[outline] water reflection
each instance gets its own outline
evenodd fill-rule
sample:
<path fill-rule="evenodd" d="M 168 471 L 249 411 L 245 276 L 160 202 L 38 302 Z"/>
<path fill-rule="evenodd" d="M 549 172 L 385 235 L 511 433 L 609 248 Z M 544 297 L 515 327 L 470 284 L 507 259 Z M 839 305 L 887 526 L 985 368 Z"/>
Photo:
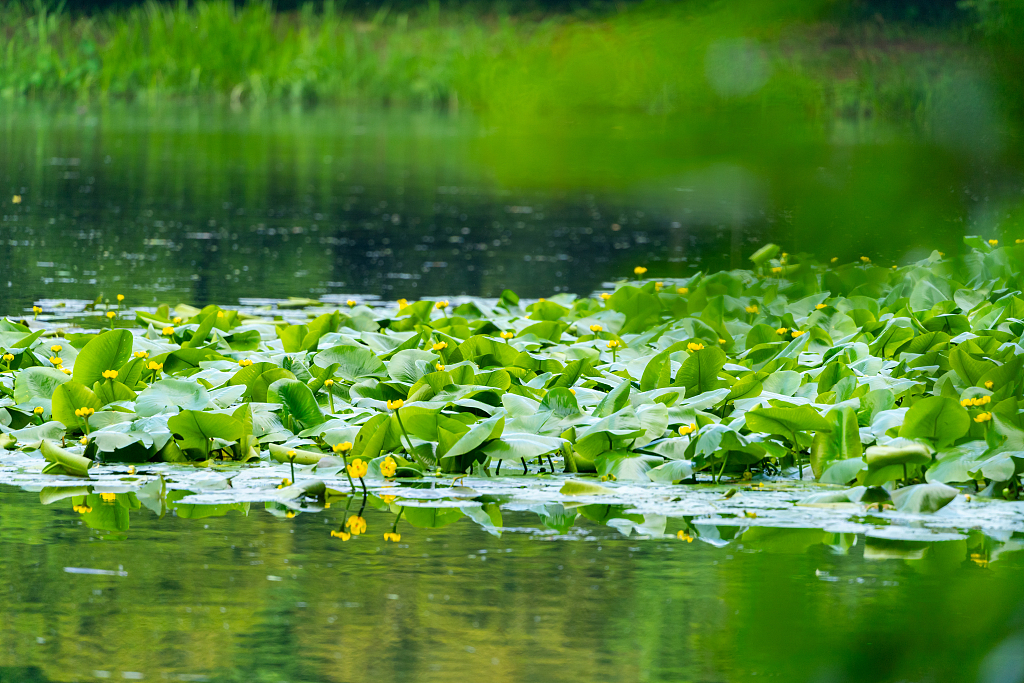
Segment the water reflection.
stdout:
<path fill-rule="evenodd" d="M 943 147 L 911 130 L 857 127 L 840 118 L 826 124 L 772 119 L 769 114 L 689 119 L 626 117 L 557 121 L 542 129 L 490 125 L 487 121 L 425 112 L 330 109 L 237 112 L 209 107 L 171 106 L 160 108 L 116 104 L 75 110 L 18 104 L 0 112 L 0 188 L 23 199 L 18 205 L 4 198 L 0 227 L 0 288 L 6 288 L 2 313 L 23 311 L 38 299 L 87 299 L 126 291 L 140 304 L 167 301 L 232 303 L 241 298 L 367 294 L 388 298 L 462 294 L 496 296 L 506 287 L 532 297 L 563 291 L 585 293 L 643 261 L 655 275 L 683 275 L 696 269 L 738 266 L 753 244 L 768 239 L 824 257 L 868 254 L 885 261 L 923 250 L 956 248 L 964 232 L 997 232 L 1004 213 L 1019 202 L 1020 173 L 996 146 Z"/>
<path fill-rule="evenodd" d="M 3 680 L 155 680 L 264 681 L 444 680 L 470 676 L 486 680 L 736 681 L 773 676 L 787 680 L 973 680 L 1006 657 L 1016 632 L 1012 619 L 1022 605 L 1020 536 L 1001 539 L 971 535 L 970 539 L 926 544 L 887 543 L 883 554 L 872 539 L 805 529 L 718 529 L 720 544 L 627 536 L 607 519 L 578 518 L 579 540 L 540 530 L 537 513 L 505 511 L 505 533 L 493 534 L 464 518 L 444 528 L 418 529 L 393 544 L 379 537 L 394 515 L 369 507 L 365 513 L 371 532 L 351 543 L 331 537 L 325 514 L 278 518 L 256 509 L 200 518 L 132 509 L 130 534 L 90 527 L 67 498 L 40 505 L 38 494 L 7 489 L 0 496 L 3 641 L 0 670 Z"/>

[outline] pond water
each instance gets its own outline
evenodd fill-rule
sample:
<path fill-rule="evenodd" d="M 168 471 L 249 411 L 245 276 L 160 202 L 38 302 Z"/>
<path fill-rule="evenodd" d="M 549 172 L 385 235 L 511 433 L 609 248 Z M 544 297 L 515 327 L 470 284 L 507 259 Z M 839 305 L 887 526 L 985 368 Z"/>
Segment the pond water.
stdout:
<path fill-rule="evenodd" d="M 562 291 L 586 294 L 643 261 L 655 276 L 682 276 L 698 269 L 740 266 L 759 243 L 772 239 L 788 249 L 849 258 L 865 254 L 885 262 L 920 256 L 935 248 L 955 251 L 965 233 L 993 234 L 1021 196 L 1020 163 L 981 126 L 965 127 L 953 138 L 911 128 L 836 119 L 825 123 L 762 114 L 687 118 L 617 115 L 514 128 L 465 115 L 368 109 L 241 110 L 210 106 L 109 104 L 85 106 L 8 105 L 0 113 L 0 191 L 5 195 L 0 225 L 0 313 L 17 314 L 41 299 L 86 299 L 128 292 L 136 305 L 170 302 L 234 304 L 247 298 L 379 296 L 388 299 L 434 295 L 496 296 L 506 287 L 532 297 Z"/>
<path fill-rule="evenodd" d="M 631 535 L 582 519 L 569 535 L 543 529 L 532 512 L 506 512 L 504 531 L 491 533 L 466 518 L 440 529 L 405 529 L 399 544 L 382 543 L 378 529 L 390 525 L 394 515 L 369 509 L 365 514 L 371 533 L 346 543 L 329 535 L 329 512 L 286 519 L 257 507 L 210 517 L 159 516 L 145 508 L 131 513 L 131 528 L 124 533 L 89 528 L 67 499 L 42 506 L 38 494 L 4 487 L 0 495 L 0 624 L 0 681 L 178 680 L 183 681 L 450 681 L 457 677 L 501 681 L 853 681 L 1017 681 L 1024 672 L 1024 558 L 1018 541 L 1004 545 L 974 538 L 939 543 L 888 543 L 806 529 L 723 530 L 716 543 Z"/>

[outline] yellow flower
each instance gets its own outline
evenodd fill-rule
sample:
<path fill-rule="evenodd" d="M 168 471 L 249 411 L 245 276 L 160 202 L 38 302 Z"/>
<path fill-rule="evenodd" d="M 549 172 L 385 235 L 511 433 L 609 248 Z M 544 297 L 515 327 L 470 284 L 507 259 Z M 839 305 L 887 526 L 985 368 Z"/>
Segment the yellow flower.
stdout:
<path fill-rule="evenodd" d="M 647 268 L 642 266 L 638 266 L 634 268 L 634 274 L 638 276 L 641 276 L 647 272 Z"/>
<path fill-rule="evenodd" d="M 744 511 L 744 516 L 748 518 L 755 518 L 757 517 L 757 513 L 752 511 Z"/>
<path fill-rule="evenodd" d="M 394 476 L 397 469 L 397 464 L 392 456 L 388 455 L 381 464 L 380 468 L 381 472 L 384 477 L 390 477 Z"/>
<path fill-rule="evenodd" d="M 129 475 L 134 475 L 136 472 L 136 468 L 133 466 L 129 466 L 127 471 Z"/>
<path fill-rule="evenodd" d="M 402 399 L 398 399 L 393 401 L 388 399 L 387 404 L 387 410 L 398 410 L 404 405 L 404 401 Z"/>
<path fill-rule="evenodd" d="M 962 407 L 967 407 L 971 405 L 971 399 L 962 399 L 960 403 Z"/>
<path fill-rule="evenodd" d="M 781 274 L 783 269 L 780 267 L 772 267 L 770 271 L 774 274 Z"/>
<path fill-rule="evenodd" d="M 344 541 L 350 540 L 351 534 L 343 531 L 333 530 L 330 533 L 331 537 L 339 538 Z"/>
<path fill-rule="evenodd" d="M 116 501 L 116 494 L 112 493 L 105 492 L 100 494 L 101 498 L 104 503 L 110 504 Z"/>
<path fill-rule="evenodd" d="M 991 396 L 986 395 L 979 398 L 979 405 L 985 405 L 991 402 Z"/>
<path fill-rule="evenodd" d="M 238 365 L 243 368 L 251 366 L 254 362 L 250 359 L 246 358 L 245 359 L 241 359 L 238 361 Z"/>
<path fill-rule="evenodd" d="M 409 305 L 407 299 L 402 298 L 397 300 L 397 303 L 399 307 L 399 310 L 403 310 Z"/>
<path fill-rule="evenodd" d="M 538 303 L 541 303 L 546 301 L 546 299 L 542 297 L 540 298 L 538 298 Z"/>
<path fill-rule="evenodd" d="M 990 380 L 990 381 L 983 382 L 986 389 L 992 389 L 994 385 L 994 382 Z"/>
<path fill-rule="evenodd" d="M 355 458 L 347 467 L 348 475 L 354 478 L 361 478 L 366 476 L 368 469 L 368 464 L 359 458 Z"/>
<path fill-rule="evenodd" d="M 804 330 L 793 330 L 790 335 L 794 338 L 798 337 L 802 335 L 807 331 Z"/>
<path fill-rule="evenodd" d="M 678 431 L 681 436 L 685 436 L 691 434 L 697 430 L 697 426 L 694 422 L 690 424 L 681 426 Z"/>
<path fill-rule="evenodd" d="M 293 458 L 297 456 L 297 451 L 293 450 L 289 450 L 286 452 L 286 456 L 290 458 Z"/>
<path fill-rule="evenodd" d="M 103 378 L 108 379 L 113 379 L 117 378 L 118 374 L 118 370 L 114 370 L 106 370 L 101 373 Z"/>
<path fill-rule="evenodd" d="M 866 256 L 862 256 L 861 255 L 860 260 L 865 263 L 868 263 L 872 260 L 868 257 Z"/>
<path fill-rule="evenodd" d="M 437 371 L 444 371 L 445 369 L 445 365 L 436 362 L 435 367 Z"/>
<path fill-rule="evenodd" d="M 348 451 L 352 449 L 353 445 L 349 440 L 345 442 L 339 443 L 332 447 L 332 451 L 336 453 L 343 453 Z"/>
<path fill-rule="evenodd" d="M 12 199 L 12 203 L 15 204 L 20 204 L 22 201 L 22 197 L 19 195 L 13 195 Z"/>
<path fill-rule="evenodd" d="M 698 351 L 704 349 L 704 344 L 697 342 L 691 342 L 687 344 L 687 349 L 692 352 Z"/>
<path fill-rule="evenodd" d="M 80 438 L 79 443 L 84 446 L 84 445 L 88 445 L 89 440 L 87 436 L 84 436 Z"/>
<path fill-rule="evenodd" d="M 147 366 L 147 370 L 156 371 L 161 370 L 164 364 L 154 361 L 150 361 Z"/>
<path fill-rule="evenodd" d="M 86 505 L 74 506 L 74 511 L 81 514 L 86 514 L 92 512 L 92 508 Z"/>
<path fill-rule="evenodd" d="M 446 349 L 448 346 L 447 342 L 442 341 L 432 345 L 432 349 L 435 351 Z"/>
<path fill-rule="evenodd" d="M 114 311 L 108 311 L 105 316 L 109 319 L 113 319 L 118 314 Z"/>
<path fill-rule="evenodd" d="M 723 345 L 727 344 L 727 340 L 719 337 L 718 342 L 721 345 Z"/>
<path fill-rule="evenodd" d="M 827 304 L 823 303 L 820 303 L 815 306 L 816 311 L 817 310 L 821 310 L 827 307 Z"/>
<path fill-rule="evenodd" d="M 33 413 L 36 415 L 41 415 L 44 413 L 44 409 L 42 406 L 38 406 L 33 409 Z"/>
<path fill-rule="evenodd" d="M 136 358 L 143 359 L 148 358 L 149 354 L 148 351 L 137 351 L 133 354 L 134 358 Z"/>
<path fill-rule="evenodd" d="M 37 315 L 42 312 L 42 308 L 38 306 L 33 306 L 32 311 Z"/>
<path fill-rule="evenodd" d="M 681 540 L 691 543 L 695 539 L 683 530 L 677 531 L 677 537 Z"/>
<path fill-rule="evenodd" d="M 367 525 L 365 519 L 357 515 L 353 515 L 345 521 L 345 526 L 349 528 L 350 532 L 354 535 L 358 535 L 363 533 L 367 530 Z"/>
<path fill-rule="evenodd" d="M 116 297 L 117 301 L 119 302 L 123 302 L 125 298 L 126 297 L 122 294 L 118 294 Z"/>
<path fill-rule="evenodd" d="M 62 345 L 56 344 L 58 345 L 52 345 L 50 348 L 51 352 L 56 353 L 54 354 L 61 352 L 62 350 Z"/>
<path fill-rule="evenodd" d="M 62 368 L 60 368 L 63 373 L 67 375 L 71 375 L 72 373 L 72 371 L 68 368 L 60 367 Z"/>
<path fill-rule="evenodd" d="M 352 299 L 348 299 L 346 303 L 350 308 L 355 306 L 357 302 L 356 301 Z"/>
<path fill-rule="evenodd" d="M 380 497 L 384 503 L 389 505 L 395 501 L 397 497 L 393 495 L 384 495 Z"/>
<path fill-rule="evenodd" d="M 180 324 L 182 322 L 182 318 L 180 317 L 175 317 L 172 319 L 172 323 L 176 324 Z"/>
<path fill-rule="evenodd" d="M 573 388 L 569 388 L 569 391 L 574 395 L 576 395 L 576 390 Z"/>
<path fill-rule="evenodd" d="M 983 412 L 974 417 L 974 422 L 981 423 L 989 421 L 993 418 L 990 412 Z"/>
<path fill-rule="evenodd" d="M 777 334 L 781 335 L 785 335 L 787 333 L 788 329 L 789 328 L 781 327 L 776 330 Z"/>
<path fill-rule="evenodd" d="M 655 291 L 659 291 L 663 288 L 663 283 L 661 282 L 655 282 Z"/>
<path fill-rule="evenodd" d="M 996 239 L 990 239 L 989 238 L 988 243 L 991 246 L 995 246 L 997 245 L 999 241 Z"/>
<path fill-rule="evenodd" d="M 63 359 L 58 356 L 54 356 L 50 358 L 50 360 L 51 364 L 55 366 L 59 366 L 63 364 Z"/>
<path fill-rule="evenodd" d="M 75 415 L 81 417 L 88 417 L 95 413 L 95 409 L 88 407 L 83 407 L 75 410 Z"/>
<path fill-rule="evenodd" d="M 605 292 L 604 292 L 599 295 L 601 299 L 606 301 L 611 298 L 612 294 Z"/>
<path fill-rule="evenodd" d="M 591 332 L 596 333 L 603 331 L 603 326 L 599 324 L 594 324 L 589 327 Z"/>
<path fill-rule="evenodd" d="M 9 363 L 9 362 L 13 361 L 14 357 L 14 355 L 9 353 L 3 355 L 3 360 Z"/>
<path fill-rule="evenodd" d="M 285 514 L 286 518 L 290 519 L 294 518 L 296 513 L 292 510 L 288 510 Z"/>
<path fill-rule="evenodd" d="M 610 349 L 614 349 L 619 347 L 621 346 L 621 342 L 617 340 L 609 340 L 607 343 L 607 347 Z"/>
<path fill-rule="evenodd" d="M 838 261 L 838 257 L 832 257 L 830 261 L 831 263 L 835 263 Z"/>
<path fill-rule="evenodd" d="M 401 534 L 394 532 L 390 532 L 383 534 L 384 541 L 399 542 L 401 539 Z"/>
<path fill-rule="evenodd" d="M 677 289 L 677 293 L 684 296 L 688 294 L 690 290 L 686 287 L 680 287 L 678 288 Z"/>
<path fill-rule="evenodd" d="M 168 327 L 164 327 L 162 331 L 162 335 L 166 336 L 170 336 L 174 334 L 174 327 L 170 326 L 166 326 Z"/>
<path fill-rule="evenodd" d="M 441 310 L 445 309 L 449 306 L 449 302 L 446 300 L 442 301 L 439 301 L 435 303 L 435 308 L 439 310 Z"/>
<path fill-rule="evenodd" d="M 750 305 L 745 307 L 745 310 L 747 313 L 754 314 L 758 313 L 758 306 L 754 305 Z"/>
<path fill-rule="evenodd" d="M 890 267 L 894 270 L 896 270 L 898 269 L 898 265 L 895 265 L 895 264 Z"/>
<path fill-rule="evenodd" d="M 500 333 L 500 337 L 503 339 L 508 340 L 512 339 L 515 335 L 515 333 L 511 331 L 505 331 Z"/>

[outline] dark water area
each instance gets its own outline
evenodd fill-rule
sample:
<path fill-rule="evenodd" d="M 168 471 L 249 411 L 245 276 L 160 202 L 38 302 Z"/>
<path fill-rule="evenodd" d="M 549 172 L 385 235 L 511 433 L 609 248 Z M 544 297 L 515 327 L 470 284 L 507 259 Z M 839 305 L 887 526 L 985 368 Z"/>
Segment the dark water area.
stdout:
<path fill-rule="evenodd" d="M 329 536 L 340 510 L 282 518 L 253 505 L 249 512 L 187 519 L 171 511 L 161 518 L 147 508 L 130 512 L 130 528 L 122 532 L 88 528 L 67 499 L 42 506 L 38 494 L 5 487 L 0 496 L 0 643 L 0 680 L 25 682 L 123 680 L 231 681 L 374 681 L 378 680 L 617 681 L 1016 681 L 1024 670 L 1024 560 L 1018 539 L 988 553 L 974 539 L 932 543 L 900 543 L 808 529 L 722 529 L 720 544 L 622 535 L 610 527 L 582 520 L 565 536 L 542 528 L 532 512 L 505 512 L 504 530 L 493 534 L 466 518 L 439 529 L 402 528 L 401 543 L 383 543 L 381 536 L 394 516 L 369 509 L 367 534 L 347 542 Z"/>
<path fill-rule="evenodd" d="M 791 252 L 891 262 L 926 254 L 932 249 L 956 250 L 964 233 L 1014 237 L 1006 218 L 1021 201 L 1021 173 L 1006 153 L 1007 143 L 971 145 L 971 136 L 951 142 L 919 131 L 844 121 L 772 129 L 772 120 L 726 117 L 678 120 L 640 115 L 550 122 L 550 126 L 512 131 L 466 114 L 347 108 L 238 111 L 210 106 L 122 104 L 54 107 L 8 104 L 0 113 L 0 314 L 19 314 L 41 300 L 90 300 L 125 292 L 136 305 L 171 302 L 236 304 L 240 298 L 337 297 L 497 296 L 506 287 L 530 297 L 568 291 L 583 295 L 645 263 L 653 276 L 681 276 L 699 269 L 738 267 L 765 240 L 777 241 Z"/>

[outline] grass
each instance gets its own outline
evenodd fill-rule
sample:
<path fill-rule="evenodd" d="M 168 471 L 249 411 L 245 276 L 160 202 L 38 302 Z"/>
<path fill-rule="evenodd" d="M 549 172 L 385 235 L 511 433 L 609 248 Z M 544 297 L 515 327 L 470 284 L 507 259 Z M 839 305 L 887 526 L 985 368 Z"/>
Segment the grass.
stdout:
<path fill-rule="evenodd" d="M 409 103 L 486 111 L 499 120 L 529 115 L 544 118 L 554 112 L 639 112 L 659 114 L 715 110 L 727 106 L 758 110 L 779 107 L 812 116 L 887 111 L 893 121 L 917 116 L 949 68 L 980 61 L 955 31 L 907 36 L 900 28 L 837 29 L 827 22 L 827 2 L 720 2 L 694 0 L 670 4 L 648 3 L 604 15 L 514 15 L 442 8 L 435 1 L 416 13 L 381 11 L 367 18 L 336 11 L 330 2 L 321 10 L 276 14 L 268 3 L 254 2 L 236 8 L 232 2 L 214 0 L 189 6 L 149 4 L 124 11 L 77 17 L 15 3 L 0 9 L 0 32 L 6 47 L 0 55 L 0 96 L 7 98 L 71 97 L 82 100 L 117 97 L 146 99 L 197 98 L 236 102 L 340 102 Z M 736 91 L 711 85 L 706 59 L 711 54 L 753 59 L 769 78 L 764 87 Z"/>

